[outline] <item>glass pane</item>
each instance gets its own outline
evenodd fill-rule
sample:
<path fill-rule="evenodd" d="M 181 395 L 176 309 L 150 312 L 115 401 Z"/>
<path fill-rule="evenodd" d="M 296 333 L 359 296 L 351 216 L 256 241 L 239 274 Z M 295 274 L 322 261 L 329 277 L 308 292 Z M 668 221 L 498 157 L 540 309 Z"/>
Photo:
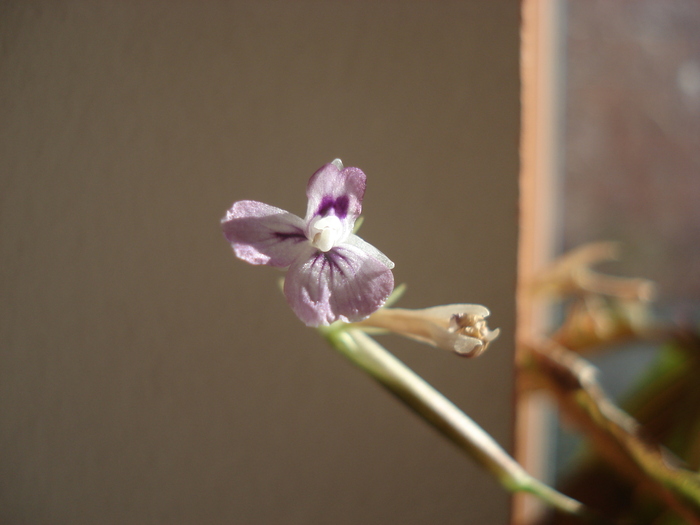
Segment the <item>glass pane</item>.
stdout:
<path fill-rule="evenodd" d="M 611 2 L 603 0 L 569 0 L 568 5 L 566 116 L 566 152 L 564 241 L 567 249 L 601 239 L 622 241 L 623 259 L 613 267 L 624 274 L 648 277 L 658 283 L 659 304 L 676 316 L 689 314 L 700 298 L 700 2 L 693 0 L 658 1 L 654 0 Z"/>
<path fill-rule="evenodd" d="M 655 0 L 616 1 L 567 0 L 566 20 L 564 172 L 562 183 L 562 236 L 563 252 L 601 239 L 620 242 L 621 261 L 600 266 L 605 273 L 648 278 L 657 283 L 656 313 L 667 322 L 682 323 L 697 322 L 700 303 L 700 2 L 688 0 L 661 1 Z M 614 352 L 586 353 L 586 357 L 601 369 L 600 380 L 607 393 L 623 404 L 628 392 L 659 354 L 659 346 L 635 343 L 616 347 Z M 564 431 L 558 437 L 556 464 L 560 476 L 580 455 L 579 441 Z M 588 487 L 568 484 L 565 489 L 580 499 L 594 501 L 596 488 L 589 468 Z M 604 490 L 611 492 L 618 489 L 610 484 Z"/>

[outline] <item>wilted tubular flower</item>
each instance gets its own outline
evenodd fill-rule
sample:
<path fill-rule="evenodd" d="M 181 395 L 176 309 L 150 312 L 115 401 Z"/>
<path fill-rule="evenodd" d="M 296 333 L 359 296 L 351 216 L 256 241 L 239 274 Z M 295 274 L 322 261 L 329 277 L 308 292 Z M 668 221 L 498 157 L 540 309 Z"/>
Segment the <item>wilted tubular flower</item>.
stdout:
<path fill-rule="evenodd" d="M 360 169 L 352 167 L 344 168 L 340 158 L 320 168 L 310 179 L 307 186 L 308 207 L 305 219 L 278 208 L 260 202 L 246 200 L 236 202 L 221 221 L 225 237 L 230 242 L 237 257 L 251 264 L 288 268 L 284 286 L 284 292 L 288 302 L 298 317 L 309 326 L 327 325 L 338 320 L 349 322 L 364 319 L 382 306 L 393 289 L 394 281 L 391 269 L 395 266 L 382 252 L 352 233 L 355 222 L 361 212 L 367 177 Z"/>
<path fill-rule="evenodd" d="M 395 333 L 440 348 L 454 352 L 463 357 L 476 357 L 485 351 L 487 347 L 499 334 L 499 329 L 489 330 L 485 318 L 491 314 L 486 307 L 474 304 L 453 304 L 416 310 L 393 308 L 384 308 L 374 313 L 367 319 L 356 324 L 361 327 L 377 328 Z"/>

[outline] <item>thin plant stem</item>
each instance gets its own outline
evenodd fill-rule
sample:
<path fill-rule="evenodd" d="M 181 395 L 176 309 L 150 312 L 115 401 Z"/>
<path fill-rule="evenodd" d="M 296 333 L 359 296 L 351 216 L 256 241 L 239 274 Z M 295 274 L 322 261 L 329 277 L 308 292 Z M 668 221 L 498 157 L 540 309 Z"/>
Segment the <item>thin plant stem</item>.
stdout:
<path fill-rule="evenodd" d="M 559 492 L 531 476 L 487 433 L 450 401 L 368 335 L 358 329 L 346 329 L 333 326 L 320 330 L 330 344 L 353 363 L 368 373 L 376 380 L 422 417 L 479 464 L 493 474 L 505 489 L 512 492 L 529 492 L 560 512 L 578 517 L 585 521 L 602 523 L 601 518 L 596 516 L 581 503 Z"/>

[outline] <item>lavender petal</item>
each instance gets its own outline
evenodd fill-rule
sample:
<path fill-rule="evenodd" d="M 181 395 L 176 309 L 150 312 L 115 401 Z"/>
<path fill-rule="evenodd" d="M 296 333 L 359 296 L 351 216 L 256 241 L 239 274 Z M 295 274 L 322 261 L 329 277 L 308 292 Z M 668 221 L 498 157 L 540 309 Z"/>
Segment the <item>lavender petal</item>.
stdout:
<path fill-rule="evenodd" d="M 259 265 L 265 264 L 277 267 L 288 267 L 309 246 L 304 231 L 304 221 L 297 216 L 278 208 L 256 201 L 237 201 L 222 220 L 222 227 L 225 237 L 231 244 L 237 257 L 249 263 Z"/>
<path fill-rule="evenodd" d="M 342 221 L 349 234 L 355 221 L 361 212 L 366 183 L 366 176 L 360 169 L 351 167 L 341 169 L 342 165 L 338 160 L 321 167 L 311 178 L 307 186 L 308 207 L 305 220 L 308 224 L 314 217 L 324 217 L 330 215 L 334 215 Z"/>
<path fill-rule="evenodd" d="M 350 234 L 345 241 L 346 244 L 350 244 L 360 249 L 381 262 L 389 269 L 393 269 L 395 265 L 387 256 L 375 247 L 365 241 L 360 237 L 354 234 Z"/>
<path fill-rule="evenodd" d="M 327 325 L 338 320 L 349 322 L 358 321 L 367 317 L 382 306 L 393 289 L 394 282 L 392 272 L 380 261 L 353 245 L 341 245 L 327 252 L 314 251 L 307 257 L 301 258 L 292 264 L 286 276 L 284 291 L 290 305 L 299 318 L 309 326 Z"/>

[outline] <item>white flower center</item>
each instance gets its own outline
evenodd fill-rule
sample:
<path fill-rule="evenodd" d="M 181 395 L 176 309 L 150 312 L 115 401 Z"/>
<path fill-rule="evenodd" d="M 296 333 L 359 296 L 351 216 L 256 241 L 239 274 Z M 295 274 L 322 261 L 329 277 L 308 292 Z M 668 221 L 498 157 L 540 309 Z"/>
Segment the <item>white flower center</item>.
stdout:
<path fill-rule="evenodd" d="M 339 218 L 333 215 L 318 219 L 310 225 L 308 234 L 311 244 L 315 247 L 324 252 L 328 251 L 335 246 L 341 241 L 344 234 L 342 223 Z"/>

